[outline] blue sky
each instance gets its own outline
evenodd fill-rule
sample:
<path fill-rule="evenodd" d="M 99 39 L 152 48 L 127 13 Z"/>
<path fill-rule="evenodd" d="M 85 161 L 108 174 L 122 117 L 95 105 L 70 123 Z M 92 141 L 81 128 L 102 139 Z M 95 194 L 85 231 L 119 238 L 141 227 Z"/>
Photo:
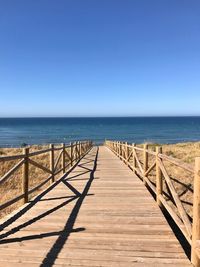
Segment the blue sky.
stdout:
<path fill-rule="evenodd" d="M 104 0 L 17 0 L 0 0 L 0 116 L 122 116 L 165 115 L 200 115 L 200 2 L 196 0 Z"/>

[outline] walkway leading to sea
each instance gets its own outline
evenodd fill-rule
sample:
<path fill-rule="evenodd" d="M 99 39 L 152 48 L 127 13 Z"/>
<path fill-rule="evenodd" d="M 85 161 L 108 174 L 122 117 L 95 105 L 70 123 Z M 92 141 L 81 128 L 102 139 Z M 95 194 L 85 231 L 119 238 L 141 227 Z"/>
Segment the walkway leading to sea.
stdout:
<path fill-rule="evenodd" d="M 130 266 L 139 267 L 145 266 L 152 267 L 170 266 L 179 267 L 192 266 L 158 206 L 142 182 L 137 176 L 105 146 L 94 147 L 77 165 L 70 173 L 54 184 L 44 193 L 37 197 L 5 220 L 1 222 L 0 245 L 0 267 L 21 266 L 33 267 L 38 266 L 115 266 L 126 267 Z"/>

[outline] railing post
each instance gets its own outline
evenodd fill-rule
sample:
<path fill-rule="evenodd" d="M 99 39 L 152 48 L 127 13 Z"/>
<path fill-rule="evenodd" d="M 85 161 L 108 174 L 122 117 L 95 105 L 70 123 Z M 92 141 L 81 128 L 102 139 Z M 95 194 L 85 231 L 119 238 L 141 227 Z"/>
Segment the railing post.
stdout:
<path fill-rule="evenodd" d="M 158 154 L 161 153 L 162 153 L 162 147 L 158 147 L 157 145 L 156 150 L 156 199 L 157 203 L 161 208 L 162 206 L 162 204 L 160 200 L 159 196 L 162 195 L 163 187 L 162 177 L 162 173 L 159 165 L 159 158 Z"/>
<path fill-rule="evenodd" d="M 80 153 L 79 146 L 79 140 L 77 143 L 77 160 L 79 160 L 79 151 Z"/>
<path fill-rule="evenodd" d="M 65 143 L 63 143 L 62 146 L 63 151 L 62 156 L 62 161 L 63 175 L 65 172 Z"/>
<path fill-rule="evenodd" d="M 50 169 L 52 173 L 52 177 L 51 182 L 53 183 L 55 181 L 54 168 L 54 144 L 50 144 L 50 146 L 49 146 L 51 150 L 50 151 Z"/>
<path fill-rule="evenodd" d="M 73 166 L 73 145 L 74 145 L 71 141 L 70 143 L 70 165 Z"/>
<path fill-rule="evenodd" d="M 128 163 L 128 143 L 126 141 L 125 146 L 125 161 L 127 165 Z"/>
<path fill-rule="evenodd" d="M 145 175 L 145 174 L 148 169 L 148 152 L 146 151 L 148 148 L 148 144 L 144 144 L 143 149 L 144 149 L 143 160 L 144 164 L 143 169 L 144 174 L 143 172 L 144 177 Z M 145 179 L 143 177 L 143 181 L 146 185 Z"/>
<path fill-rule="evenodd" d="M 125 155 L 124 142 L 122 142 L 122 161 L 124 162 Z"/>
<path fill-rule="evenodd" d="M 73 144 L 73 160 L 77 161 L 76 160 L 76 140 Z"/>
<path fill-rule="evenodd" d="M 82 155 L 82 142 L 80 142 L 80 158 Z"/>
<path fill-rule="evenodd" d="M 193 216 L 192 235 L 192 239 L 191 256 L 191 260 L 192 264 L 196 267 L 200 267 L 200 259 L 197 254 L 196 252 L 197 246 L 197 241 L 200 240 L 200 157 L 197 157 L 195 160 L 195 169 L 194 178 L 194 182 L 193 205 Z"/>
<path fill-rule="evenodd" d="M 133 171 L 136 175 L 136 169 L 135 171 L 136 165 L 136 161 L 134 153 L 135 151 L 135 143 L 133 143 L 132 146 L 132 162 L 133 166 L 132 164 Z"/>
<path fill-rule="evenodd" d="M 29 181 L 29 159 L 28 161 L 29 153 L 29 148 L 24 148 L 23 150 L 23 154 L 25 155 L 24 159 L 23 170 L 23 175 L 22 188 L 24 196 L 24 204 L 28 202 L 28 197 Z"/>
<path fill-rule="evenodd" d="M 77 162 L 78 154 L 78 141 L 76 141 L 75 146 L 75 159 Z"/>
<path fill-rule="evenodd" d="M 80 158 L 80 141 L 78 141 L 78 161 Z"/>
<path fill-rule="evenodd" d="M 124 146 L 124 142 L 122 142 L 122 160 L 124 163 L 125 151 Z"/>

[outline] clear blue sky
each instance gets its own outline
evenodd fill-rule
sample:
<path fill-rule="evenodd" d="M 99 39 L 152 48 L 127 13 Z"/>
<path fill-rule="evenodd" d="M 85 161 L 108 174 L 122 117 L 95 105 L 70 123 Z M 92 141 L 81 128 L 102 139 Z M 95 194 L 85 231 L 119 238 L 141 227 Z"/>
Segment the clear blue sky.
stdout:
<path fill-rule="evenodd" d="M 180 115 L 200 115 L 200 1 L 196 0 L 82 0 L 0 0 L 0 116 L 95 116 Z"/>

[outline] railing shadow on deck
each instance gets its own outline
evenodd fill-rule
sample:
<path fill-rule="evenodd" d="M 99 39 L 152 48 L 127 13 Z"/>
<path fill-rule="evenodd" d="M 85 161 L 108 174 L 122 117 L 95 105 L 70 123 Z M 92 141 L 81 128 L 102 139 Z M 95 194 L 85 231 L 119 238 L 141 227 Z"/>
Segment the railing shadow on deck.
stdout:
<path fill-rule="evenodd" d="M 54 236 L 58 236 L 58 239 L 50 250 L 43 262 L 41 266 L 52 266 L 59 252 L 66 241 L 71 232 L 77 232 L 86 230 L 83 228 L 72 229 L 74 224 L 82 203 L 85 197 L 94 194 L 88 194 L 89 189 L 94 178 L 94 173 L 96 169 L 98 153 L 98 148 L 95 155 L 95 158 L 93 160 L 90 158 L 94 163 L 92 170 L 88 168 L 88 172 L 90 172 L 90 176 L 82 193 L 78 192 L 72 185 L 69 186 L 68 180 L 68 176 L 71 172 L 77 166 L 81 167 L 80 161 L 68 172 L 64 174 L 62 178 L 53 184 L 46 190 L 29 203 L 29 204 L 1 225 L 1 230 L 8 226 L 18 219 L 40 201 L 46 201 L 42 197 L 55 188 L 59 183 L 63 182 L 75 195 L 69 196 L 64 197 L 66 200 L 57 206 L 50 209 L 45 212 L 18 226 L 1 235 L 0 236 L 0 244 L 12 243 L 21 241 L 38 239 L 46 237 Z M 6 238 L 9 236 L 28 226 L 49 215 L 59 209 L 65 206 L 71 202 L 77 200 L 77 201 L 62 231 L 56 231 L 48 233 L 44 233 L 36 235 L 31 235 L 19 238 Z M 50 201 L 51 199 L 45 199 Z M 62 199 L 63 197 L 60 198 L 57 199 Z"/>

